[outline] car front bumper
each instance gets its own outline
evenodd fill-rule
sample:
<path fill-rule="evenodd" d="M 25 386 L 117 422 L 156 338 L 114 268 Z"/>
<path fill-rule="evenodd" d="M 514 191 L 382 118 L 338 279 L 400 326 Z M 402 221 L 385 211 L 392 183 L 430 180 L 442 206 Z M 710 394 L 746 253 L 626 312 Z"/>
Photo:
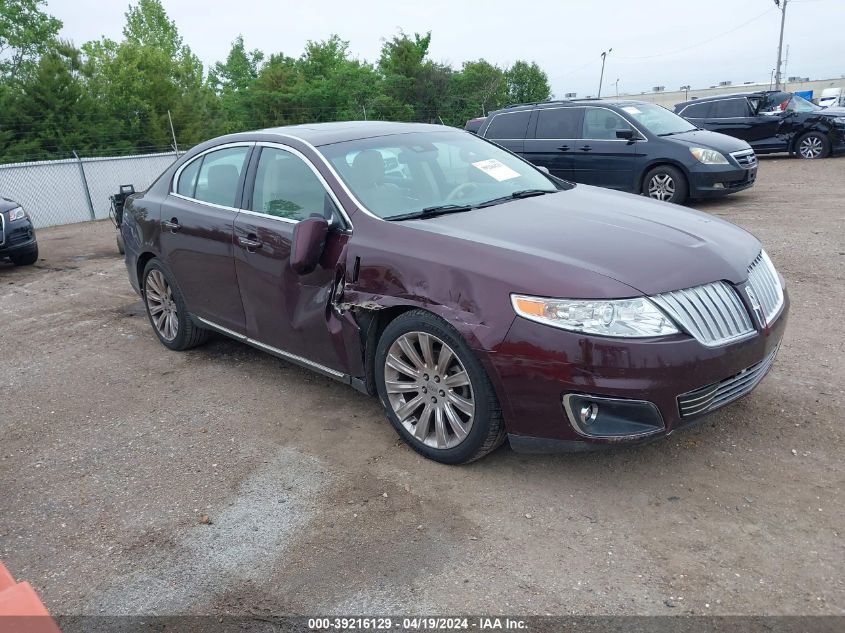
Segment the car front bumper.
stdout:
<path fill-rule="evenodd" d="M 718 197 L 750 188 L 755 184 L 757 176 L 757 166 L 746 168 L 733 165 L 716 166 L 712 165 L 699 165 L 690 170 L 690 198 L 699 198 Z"/>
<path fill-rule="evenodd" d="M 37 241 L 34 229 L 30 220 L 26 218 L 10 222 L 4 220 L 0 222 L 0 257 L 6 257 L 28 251 L 37 245 Z"/>
<path fill-rule="evenodd" d="M 706 347 L 685 333 L 658 339 L 624 339 L 590 336 L 559 330 L 520 318 L 516 319 L 506 339 L 487 359 L 503 410 L 512 448 L 528 452 L 549 452 L 600 449 L 618 445 L 649 442 L 696 423 L 718 408 L 736 400 L 753 390 L 771 368 L 786 326 L 789 300 L 785 292 L 783 308 L 767 329 L 741 341 L 717 347 Z M 659 411 L 660 426 L 642 427 L 636 413 L 619 428 L 639 428 L 634 432 L 601 437 L 586 433 L 566 410 L 565 399 L 570 394 L 587 399 L 591 396 L 623 403 L 644 402 Z M 696 398 L 707 398 L 714 397 L 714 406 L 699 412 L 688 403 Z M 717 388 L 728 394 L 727 398 L 715 395 Z M 682 406 L 691 413 L 682 416 Z M 649 417 L 645 407 L 642 415 Z"/>

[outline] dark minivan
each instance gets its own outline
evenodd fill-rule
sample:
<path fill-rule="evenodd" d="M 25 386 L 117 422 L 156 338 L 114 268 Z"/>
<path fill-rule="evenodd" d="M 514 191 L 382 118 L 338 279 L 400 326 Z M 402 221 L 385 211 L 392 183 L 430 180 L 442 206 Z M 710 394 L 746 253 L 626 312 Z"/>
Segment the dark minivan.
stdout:
<path fill-rule="evenodd" d="M 646 195 L 653 198 L 680 204 L 691 198 L 720 196 L 750 188 L 756 180 L 757 159 L 749 144 L 727 136 L 699 129 L 661 106 L 637 101 L 576 100 L 548 102 L 514 106 L 490 113 L 477 133 L 536 164 L 548 168 L 551 174 L 565 180 Z"/>
<path fill-rule="evenodd" d="M 823 108 L 793 93 L 778 91 L 761 91 L 755 92 L 720 95 L 676 104 L 675 112 L 697 126 L 732 136 L 747 141 L 758 154 L 788 152 L 804 159 L 817 159 L 845 152 L 845 108 Z"/>

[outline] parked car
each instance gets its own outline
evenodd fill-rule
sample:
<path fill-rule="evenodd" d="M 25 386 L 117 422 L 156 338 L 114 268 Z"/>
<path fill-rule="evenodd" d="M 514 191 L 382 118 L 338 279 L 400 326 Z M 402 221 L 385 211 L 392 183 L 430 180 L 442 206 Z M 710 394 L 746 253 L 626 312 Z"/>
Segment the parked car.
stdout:
<path fill-rule="evenodd" d="M 827 88 L 822 90 L 822 94 L 818 100 L 818 105 L 823 108 L 838 107 L 845 106 L 845 97 L 842 93 L 842 88 Z"/>
<path fill-rule="evenodd" d="M 536 164 L 548 168 L 552 175 L 569 181 L 600 186 L 633 193 L 641 193 L 656 199 L 682 204 L 689 198 L 703 198 L 724 195 L 753 187 L 757 172 L 756 155 L 748 144 L 726 136 L 700 130 L 661 106 L 637 101 L 572 100 L 513 106 L 489 114 L 477 133 Z"/>
<path fill-rule="evenodd" d="M 394 428 L 409 445 L 425 456 L 448 464 L 480 458 L 508 438 L 513 449 L 529 451 L 573 450 L 640 442 L 664 436 L 749 393 L 770 369 L 785 329 L 788 301 L 783 282 L 756 237 L 717 217 L 641 197 L 562 181 L 480 137 L 446 126 L 371 122 L 345 122 L 286 127 L 226 136 L 203 143 L 179 159 L 147 191 L 127 198 L 122 225 L 129 281 L 143 299 L 154 334 L 169 350 L 191 349 L 216 331 L 379 397 Z M 387 173 L 384 156 L 395 156 L 405 169 Z"/>
<path fill-rule="evenodd" d="M 24 209 L 17 202 L 0 196 L 0 259 L 7 258 L 16 266 L 31 265 L 38 261 L 38 247 L 34 228 L 31 219 Z"/>
<path fill-rule="evenodd" d="M 730 135 L 748 142 L 758 154 L 787 152 L 805 159 L 817 159 L 845 151 L 845 108 L 822 108 L 793 93 L 778 91 L 760 91 L 708 97 L 680 103 L 675 106 L 675 111 L 695 125 L 707 129 Z"/>
<path fill-rule="evenodd" d="M 465 130 L 477 134 L 480 128 L 486 119 L 486 117 L 477 117 L 467 121 L 465 125 Z"/>

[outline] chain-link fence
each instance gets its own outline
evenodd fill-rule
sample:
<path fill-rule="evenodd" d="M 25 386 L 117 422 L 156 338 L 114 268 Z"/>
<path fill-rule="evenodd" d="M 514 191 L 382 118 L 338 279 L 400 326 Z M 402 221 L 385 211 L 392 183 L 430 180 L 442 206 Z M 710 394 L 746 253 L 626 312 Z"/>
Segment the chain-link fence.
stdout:
<path fill-rule="evenodd" d="M 168 153 L 114 157 L 81 158 L 0 165 L 0 196 L 15 200 L 28 211 L 36 228 L 107 218 L 110 207 L 109 196 L 119 191 L 120 185 L 133 184 L 137 192 L 146 189 L 179 155 L 173 152 Z"/>

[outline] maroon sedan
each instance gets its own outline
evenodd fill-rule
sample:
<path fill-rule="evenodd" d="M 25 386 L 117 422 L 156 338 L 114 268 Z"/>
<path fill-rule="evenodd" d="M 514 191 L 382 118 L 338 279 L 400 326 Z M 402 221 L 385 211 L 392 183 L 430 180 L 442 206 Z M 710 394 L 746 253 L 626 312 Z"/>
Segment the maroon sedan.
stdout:
<path fill-rule="evenodd" d="M 154 332 L 167 348 L 184 351 L 218 332 L 378 396 L 398 433 L 419 453 L 445 463 L 463 463 L 481 457 L 508 439 L 514 449 L 527 451 L 574 450 L 650 440 L 665 435 L 750 392 L 770 369 L 784 332 L 788 302 L 782 279 L 755 237 L 713 216 L 641 197 L 558 180 L 490 142 L 460 130 L 420 124 L 353 122 L 288 127 L 227 136 L 203 143 L 176 162 L 147 191 L 129 198 L 122 227 L 130 282 L 143 297 Z"/>

